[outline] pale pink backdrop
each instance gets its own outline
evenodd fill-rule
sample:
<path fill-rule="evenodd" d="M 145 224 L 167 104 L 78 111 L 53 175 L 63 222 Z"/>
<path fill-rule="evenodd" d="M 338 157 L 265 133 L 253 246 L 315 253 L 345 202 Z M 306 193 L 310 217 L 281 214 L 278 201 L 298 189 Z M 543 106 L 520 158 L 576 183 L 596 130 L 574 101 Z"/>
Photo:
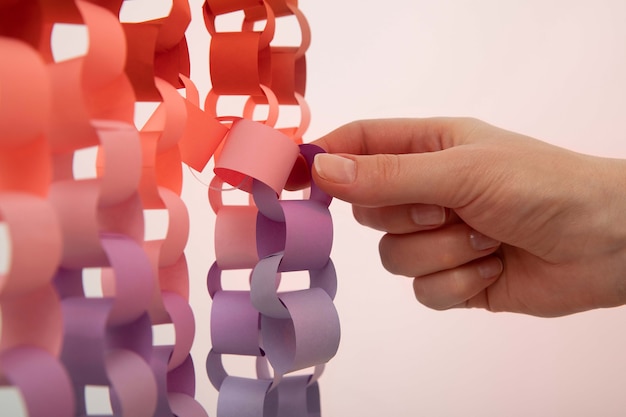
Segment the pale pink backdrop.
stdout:
<path fill-rule="evenodd" d="M 386 117 L 471 116 L 578 151 L 626 159 L 626 3 L 622 0 L 535 0 L 513 1 L 489 0 L 340 0 L 300 0 L 300 6 L 311 23 L 314 41 L 307 55 L 308 69 L 307 99 L 314 117 L 307 137 L 309 141 L 353 119 Z M 347 204 L 337 201 L 331 206 L 335 225 L 333 257 L 340 279 L 336 303 L 342 323 L 342 341 L 338 355 L 330 362 L 321 380 L 323 417 L 427 416 L 431 417 L 622 416 L 626 413 L 626 308 L 619 308 L 554 319 L 542 319 L 510 314 L 493 314 L 476 310 L 433 312 L 414 302 L 409 279 L 391 276 L 379 264 L 377 249 L 380 233 L 358 227 Z M 196 314 L 197 330 L 193 352 L 197 368 L 198 398 L 214 417 L 217 394 L 204 373 L 204 359 L 210 347 L 209 329 L 210 303 L 203 278 L 213 259 L 213 215 L 206 200 L 206 187 L 186 171 L 183 198 L 188 203 L 192 227 L 187 253 L 191 270 L 192 306 Z M 195 18 L 188 32 L 192 55 L 192 78 L 204 94 L 208 89 L 208 39 L 200 12 L 203 0 L 191 0 Z M 145 20 L 146 10 L 167 10 L 172 1 L 133 0 L 125 6 L 127 19 Z M 277 34 L 293 44 L 298 35 L 295 20 L 279 24 Z M 56 50 L 71 55 L 73 48 L 80 53 L 80 42 L 72 35 L 56 44 Z M 252 362 L 242 361 L 226 365 L 234 375 L 252 375 Z M 149 229 L 164 232 L 163 217 L 154 212 L 147 218 Z M 173 336 L 170 328 L 157 331 L 156 342 L 165 343 Z M 149 104 L 138 106 L 138 123 L 145 119 Z M 227 28 L 240 18 L 217 22 Z"/>

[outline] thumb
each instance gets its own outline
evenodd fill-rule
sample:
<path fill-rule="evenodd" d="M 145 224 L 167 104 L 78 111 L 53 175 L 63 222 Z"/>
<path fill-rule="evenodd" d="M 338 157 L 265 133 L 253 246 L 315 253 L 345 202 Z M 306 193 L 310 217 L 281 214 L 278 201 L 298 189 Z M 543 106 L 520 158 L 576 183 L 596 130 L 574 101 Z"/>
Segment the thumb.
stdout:
<path fill-rule="evenodd" d="M 403 154 L 386 154 L 364 155 L 321 153 L 315 156 L 313 175 L 314 182 L 325 192 L 335 197 L 359 206 L 370 207 L 377 207 L 416 203 L 433 204 L 453 208 L 460 207 L 473 198 L 477 187 L 467 187 L 473 182 L 471 162 L 460 153 L 457 147 L 435 152 Z"/>

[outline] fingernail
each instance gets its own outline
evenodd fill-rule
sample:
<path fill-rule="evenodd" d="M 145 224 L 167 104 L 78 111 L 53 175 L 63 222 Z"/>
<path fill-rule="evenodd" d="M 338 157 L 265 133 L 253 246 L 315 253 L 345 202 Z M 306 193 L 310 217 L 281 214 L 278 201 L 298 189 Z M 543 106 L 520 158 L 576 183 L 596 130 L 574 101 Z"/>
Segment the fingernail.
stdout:
<path fill-rule="evenodd" d="M 348 184 L 354 182 L 356 178 L 356 168 L 354 160 L 336 155 L 323 153 L 315 155 L 314 166 L 319 176 L 328 181 L 343 184 Z"/>
<path fill-rule="evenodd" d="M 480 251 L 494 248 L 501 244 L 500 242 L 482 234 L 482 233 L 472 230 L 470 233 L 470 243 L 473 249 Z"/>
<path fill-rule="evenodd" d="M 443 224 L 445 221 L 445 209 L 442 207 L 434 205 L 416 205 L 410 208 L 410 215 L 415 224 L 422 226 L 435 226 Z"/>
<path fill-rule="evenodd" d="M 496 277 L 500 275 L 503 269 L 503 265 L 501 260 L 497 257 L 493 257 L 481 263 L 478 267 L 478 272 L 480 276 L 485 279 L 490 279 Z"/>

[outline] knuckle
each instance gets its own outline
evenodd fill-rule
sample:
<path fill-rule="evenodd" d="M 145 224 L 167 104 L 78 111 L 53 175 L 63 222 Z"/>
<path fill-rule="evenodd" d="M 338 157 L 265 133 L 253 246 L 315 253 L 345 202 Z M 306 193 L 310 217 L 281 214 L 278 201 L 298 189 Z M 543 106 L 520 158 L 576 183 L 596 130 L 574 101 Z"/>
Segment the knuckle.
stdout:
<path fill-rule="evenodd" d="M 395 179 L 399 176 L 400 172 L 400 162 L 399 155 L 393 154 L 381 154 L 377 155 L 375 168 L 373 174 L 379 181 L 386 182 Z"/>

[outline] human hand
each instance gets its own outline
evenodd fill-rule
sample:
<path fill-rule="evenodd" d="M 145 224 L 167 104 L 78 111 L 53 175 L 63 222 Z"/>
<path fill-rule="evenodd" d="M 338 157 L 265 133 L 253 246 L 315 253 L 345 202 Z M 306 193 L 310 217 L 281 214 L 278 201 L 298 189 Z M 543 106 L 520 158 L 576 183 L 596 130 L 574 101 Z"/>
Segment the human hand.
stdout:
<path fill-rule="evenodd" d="M 346 125 L 314 142 L 330 153 L 316 156 L 313 178 L 319 187 L 333 196 L 351 203 L 358 223 L 386 232 L 379 245 L 382 264 L 391 273 L 413 277 L 415 295 L 424 305 L 440 310 L 456 307 L 478 307 L 493 311 L 509 311 L 541 316 L 559 316 L 595 308 L 616 306 L 626 303 L 626 161 L 582 155 L 472 119 L 452 118 L 359 121 Z"/>

